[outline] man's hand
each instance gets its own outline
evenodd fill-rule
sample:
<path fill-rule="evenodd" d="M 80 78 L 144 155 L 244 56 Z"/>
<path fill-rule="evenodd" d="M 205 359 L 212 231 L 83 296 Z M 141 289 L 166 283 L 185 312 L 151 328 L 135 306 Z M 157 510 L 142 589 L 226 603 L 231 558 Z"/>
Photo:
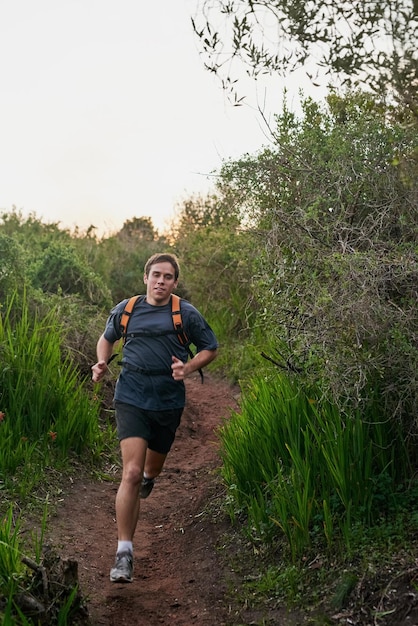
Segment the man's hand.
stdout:
<path fill-rule="evenodd" d="M 186 371 L 185 373 L 186 365 L 186 364 L 181 361 L 181 360 L 174 356 L 172 356 L 172 366 L 171 364 L 172 374 L 174 380 L 179 381 L 183 380 L 186 376 Z"/>
<path fill-rule="evenodd" d="M 186 363 L 184 363 L 176 357 L 172 355 L 172 363 L 171 367 L 172 371 L 172 375 L 174 379 L 179 381 L 183 380 L 194 372 L 202 368 L 216 358 L 217 354 L 217 350 L 202 350 L 196 354 L 193 358 Z"/>
<path fill-rule="evenodd" d="M 105 339 L 104 334 L 102 334 L 97 343 L 96 352 L 98 360 L 96 364 L 91 367 L 92 371 L 92 378 L 93 382 L 99 382 L 104 376 L 108 369 L 108 363 L 110 362 L 113 350 L 114 344 Z"/>
<path fill-rule="evenodd" d="M 105 374 L 108 369 L 107 364 L 105 360 L 101 360 L 91 367 L 92 371 L 92 378 L 93 382 L 98 382 L 103 378 Z"/>

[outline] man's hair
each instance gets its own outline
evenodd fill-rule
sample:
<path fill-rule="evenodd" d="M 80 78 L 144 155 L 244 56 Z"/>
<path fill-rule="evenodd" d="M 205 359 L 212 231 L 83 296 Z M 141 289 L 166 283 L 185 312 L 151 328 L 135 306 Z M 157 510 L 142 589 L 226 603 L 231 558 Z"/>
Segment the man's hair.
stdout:
<path fill-rule="evenodd" d="M 179 263 L 177 258 L 174 254 L 168 253 L 156 253 L 149 258 L 145 265 L 144 271 L 146 276 L 148 277 L 152 266 L 158 263 L 162 263 L 167 262 L 173 266 L 174 270 L 175 280 L 178 280 L 180 271 Z"/>

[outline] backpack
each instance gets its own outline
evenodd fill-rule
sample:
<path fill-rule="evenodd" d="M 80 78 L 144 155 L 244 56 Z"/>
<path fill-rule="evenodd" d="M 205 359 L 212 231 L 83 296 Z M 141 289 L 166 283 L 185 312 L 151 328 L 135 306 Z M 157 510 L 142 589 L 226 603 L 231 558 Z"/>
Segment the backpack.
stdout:
<path fill-rule="evenodd" d="M 184 329 L 182 322 L 180 301 L 182 299 L 177 295 L 172 293 L 171 298 L 172 309 L 171 312 L 174 330 L 181 345 L 185 347 L 190 357 L 193 358 L 194 354 L 190 347 L 190 342 Z M 128 330 L 128 326 L 132 312 L 136 303 L 142 296 L 136 295 L 129 299 L 121 315 L 120 327 L 124 344 L 129 336 L 136 336 L 133 334 L 129 335 Z M 203 373 L 201 369 L 198 370 L 203 384 Z"/>

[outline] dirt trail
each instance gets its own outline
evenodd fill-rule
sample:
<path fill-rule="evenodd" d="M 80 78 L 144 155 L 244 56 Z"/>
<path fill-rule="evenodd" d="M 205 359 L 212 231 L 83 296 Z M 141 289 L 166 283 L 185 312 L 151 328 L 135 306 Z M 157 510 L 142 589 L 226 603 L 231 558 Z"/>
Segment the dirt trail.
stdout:
<path fill-rule="evenodd" d="M 83 596 L 88 598 L 88 611 L 93 626 L 194 626 L 221 626 L 230 623 L 226 604 L 224 574 L 220 572 L 216 544 L 221 528 L 202 513 L 208 501 L 215 494 L 216 482 L 215 468 L 219 466 L 218 445 L 214 431 L 236 405 L 237 390 L 207 375 L 203 386 L 198 377 L 187 381 L 188 402 L 175 443 L 151 496 L 142 502 L 140 518 L 134 542 L 135 560 L 134 583 L 126 585 L 110 583 L 108 574 L 114 558 L 116 542 L 116 525 L 114 517 L 114 503 L 119 477 L 119 468 L 115 468 L 115 482 L 75 480 L 65 488 L 63 502 L 50 524 L 50 541 L 59 548 L 61 556 L 78 560 L 80 585 Z"/>

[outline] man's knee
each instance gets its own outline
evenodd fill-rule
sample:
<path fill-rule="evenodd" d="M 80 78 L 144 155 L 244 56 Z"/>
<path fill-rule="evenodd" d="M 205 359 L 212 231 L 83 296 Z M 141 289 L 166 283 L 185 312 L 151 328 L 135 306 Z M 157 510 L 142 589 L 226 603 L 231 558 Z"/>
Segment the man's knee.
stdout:
<path fill-rule="evenodd" d="M 123 468 L 122 480 L 134 486 L 137 486 L 141 484 L 143 475 L 143 467 L 132 463 Z"/>

